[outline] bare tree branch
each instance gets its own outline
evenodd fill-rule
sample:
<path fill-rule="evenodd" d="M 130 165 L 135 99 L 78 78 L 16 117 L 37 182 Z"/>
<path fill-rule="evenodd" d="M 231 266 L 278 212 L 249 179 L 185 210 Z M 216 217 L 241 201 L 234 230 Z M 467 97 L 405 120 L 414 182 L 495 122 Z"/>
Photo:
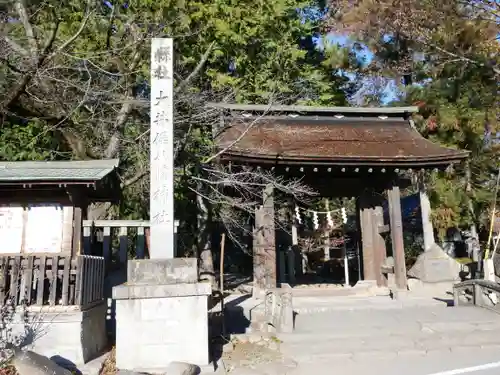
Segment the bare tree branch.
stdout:
<path fill-rule="evenodd" d="M 176 94 L 177 94 L 186 88 L 191 81 L 201 72 L 201 70 L 207 61 L 211 53 L 213 48 L 215 45 L 215 41 L 210 44 L 205 52 L 202 56 L 199 62 L 195 68 L 176 88 L 174 92 Z"/>

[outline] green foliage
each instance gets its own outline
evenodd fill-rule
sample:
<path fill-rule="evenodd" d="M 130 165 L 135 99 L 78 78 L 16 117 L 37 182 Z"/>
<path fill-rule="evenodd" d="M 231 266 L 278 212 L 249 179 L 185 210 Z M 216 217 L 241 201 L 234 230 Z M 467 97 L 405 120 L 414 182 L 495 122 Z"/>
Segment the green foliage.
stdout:
<path fill-rule="evenodd" d="M 57 151 L 57 143 L 54 139 L 51 129 L 42 123 L 36 121 L 32 121 L 24 125 L 16 124 L 9 126 L 5 126 L 0 133 L 0 160 L 6 161 L 43 160 L 53 160 L 63 155 Z"/>
<path fill-rule="evenodd" d="M 278 0 L 271 2 L 263 0 L 111 0 L 112 9 L 102 2 L 69 0 L 62 4 L 56 0 L 28 1 L 27 10 L 39 48 L 48 45 L 46 58 L 39 62 L 36 73 L 15 101 L 0 110 L 30 120 L 27 125 L 4 124 L 0 135 L 1 157 L 6 160 L 66 158 L 82 159 L 119 157 L 121 176 L 124 184 L 123 199 L 119 207 L 114 207 L 111 214 L 121 218 L 139 219 L 149 217 L 149 182 L 147 170 L 149 162 L 149 97 L 150 37 L 175 37 L 175 80 L 177 85 L 197 69 L 203 55 L 213 46 L 206 61 L 184 90 L 176 95 L 175 124 L 176 144 L 183 144 L 176 158 L 176 215 L 184 223 L 196 223 L 196 191 L 200 191 L 199 178 L 203 178 L 203 162 L 213 155 L 212 128 L 213 119 L 206 116 L 204 108 L 206 101 L 235 100 L 239 102 L 292 104 L 300 102 L 315 105 L 346 105 L 347 79 L 339 75 L 339 69 L 348 69 L 353 60 L 346 50 L 335 45 L 327 45 L 320 51 L 314 41 L 320 30 L 320 18 L 305 16 L 308 12 L 316 12 L 325 5 L 313 0 Z M 0 106 L 6 102 L 24 76 L 28 61 L 19 53 L 9 50 L 7 55 L 0 52 Z M 30 51 L 30 42 L 23 22 L 3 22 L 0 26 L 0 34 L 7 35 L 25 50 Z M 14 20 L 20 17 L 14 6 L 6 5 L 6 15 Z M 118 138 L 118 146 L 113 151 L 109 145 L 114 136 Z M 57 24 L 57 30 L 52 44 L 49 37 Z M 72 153 L 59 153 L 68 147 Z M 193 224 L 190 234 L 197 230 Z"/>

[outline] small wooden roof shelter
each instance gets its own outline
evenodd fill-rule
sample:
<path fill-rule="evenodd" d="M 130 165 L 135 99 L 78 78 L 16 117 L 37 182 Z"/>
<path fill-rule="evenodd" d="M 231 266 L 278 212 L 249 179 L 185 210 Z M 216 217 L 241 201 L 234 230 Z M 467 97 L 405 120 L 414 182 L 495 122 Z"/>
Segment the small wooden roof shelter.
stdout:
<path fill-rule="evenodd" d="M 58 227 L 50 228 L 54 226 L 62 225 L 62 244 L 51 250 L 56 253 L 74 256 L 83 254 L 82 237 L 82 222 L 87 216 L 87 207 L 94 202 L 117 202 L 120 198 L 120 185 L 117 173 L 118 159 L 110 160 L 54 161 L 34 161 L 0 162 L 0 217 L 4 216 L 4 222 L 0 226 L 7 233 L 12 232 L 9 228 L 13 215 L 23 215 L 23 226 L 30 222 L 29 213 L 35 206 L 42 206 L 59 207 L 62 212 L 62 223 L 52 222 L 47 218 L 47 233 L 54 229 L 54 236 L 60 236 Z M 21 249 L 11 249 L 10 253 L 18 250 L 22 253 L 25 249 L 26 238 L 23 231 Z M 59 220 L 59 216 L 50 220 Z M 36 248 L 29 251 L 36 252 Z"/>
<path fill-rule="evenodd" d="M 79 195 L 83 195 L 90 201 L 115 201 L 119 196 L 119 181 L 116 172 L 119 163 L 119 159 L 104 160 L 60 161 L 30 161 L 0 162 L 0 196 L 16 190 L 16 196 L 37 196 L 42 199 L 56 196 L 61 194 L 67 196 L 67 191 L 79 191 Z M 14 196 L 5 196 L 6 199 L 15 199 Z"/>
<path fill-rule="evenodd" d="M 386 256 L 385 241 L 380 235 L 390 230 L 396 283 L 399 288 L 406 289 L 406 274 L 400 196 L 400 186 L 404 183 L 399 172 L 406 170 L 444 169 L 467 158 L 469 152 L 449 148 L 433 143 L 419 134 L 411 118 L 412 114 L 418 112 L 418 107 L 384 107 L 378 108 L 245 105 L 221 103 L 209 103 L 208 107 L 220 110 L 220 126 L 214 130 L 216 146 L 221 154 L 219 160 L 237 166 L 268 168 L 279 174 L 301 178 L 326 197 L 356 196 L 358 221 L 361 233 L 363 274 L 365 280 L 376 280 L 378 285 L 387 285 L 383 264 Z M 256 210 L 256 227 L 268 229 L 265 234 L 254 236 L 254 259 L 267 259 L 260 264 L 254 264 L 254 287 L 263 289 L 276 287 L 275 257 L 268 255 L 275 253 L 274 225 L 272 221 L 274 210 L 272 185 L 263 190 L 263 207 Z M 385 191 L 389 205 L 390 224 L 384 223 L 382 203 Z M 257 215 L 263 209 L 267 214 Z"/>

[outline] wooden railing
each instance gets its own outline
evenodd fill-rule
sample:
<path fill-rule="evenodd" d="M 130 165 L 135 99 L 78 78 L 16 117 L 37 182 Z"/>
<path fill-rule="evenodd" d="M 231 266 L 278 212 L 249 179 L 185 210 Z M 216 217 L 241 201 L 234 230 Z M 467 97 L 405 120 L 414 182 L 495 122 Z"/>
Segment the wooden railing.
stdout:
<path fill-rule="evenodd" d="M 73 258 L 69 256 L 45 255 L 34 255 L 30 256 L 0 256 L 0 300 L 3 304 L 9 299 L 13 305 L 46 306 L 75 306 L 84 309 L 104 301 L 104 291 L 103 289 L 105 269 L 104 258 L 86 255 Z"/>
<path fill-rule="evenodd" d="M 112 269 L 122 268 L 129 259 L 142 259 L 146 258 L 148 253 L 146 237 L 148 235 L 150 224 L 149 220 L 84 220 L 83 225 L 83 246 L 84 254 L 98 255 L 104 257 L 107 270 Z M 175 223 L 175 232 L 177 232 L 178 220 Z"/>
<path fill-rule="evenodd" d="M 107 305 L 106 328 L 109 336 L 112 341 L 116 334 L 115 306 L 115 302 L 111 297 L 113 287 L 126 282 L 126 273 L 127 261 L 130 259 L 142 259 L 148 257 L 148 253 L 146 237 L 149 231 L 150 223 L 148 220 L 85 220 L 83 223 L 83 250 L 85 254 L 89 254 L 102 256 L 104 260 L 106 277 L 104 283 L 104 293 Z M 176 220 L 175 230 L 179 224 Z M 176 238 L 174 243 L 176 246 Z"/>

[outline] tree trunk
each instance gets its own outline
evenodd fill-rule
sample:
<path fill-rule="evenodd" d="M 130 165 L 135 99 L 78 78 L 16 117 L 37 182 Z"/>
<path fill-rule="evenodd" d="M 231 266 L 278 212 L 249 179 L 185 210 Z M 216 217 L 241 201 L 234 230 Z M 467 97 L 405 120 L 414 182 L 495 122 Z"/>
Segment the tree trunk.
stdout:
<path fill-rule="evenodd" d="M 210 207 L 206 205 L 204 199 L 199 195 L 197 196 L 198 216 L 198 244 L 199 264 L 200 280 L 211 282 L 212 288 L 217 288 L 215 281 L 215 276 L 212 249 L 212 228 L 211 221 L 212 217 Z"/>

